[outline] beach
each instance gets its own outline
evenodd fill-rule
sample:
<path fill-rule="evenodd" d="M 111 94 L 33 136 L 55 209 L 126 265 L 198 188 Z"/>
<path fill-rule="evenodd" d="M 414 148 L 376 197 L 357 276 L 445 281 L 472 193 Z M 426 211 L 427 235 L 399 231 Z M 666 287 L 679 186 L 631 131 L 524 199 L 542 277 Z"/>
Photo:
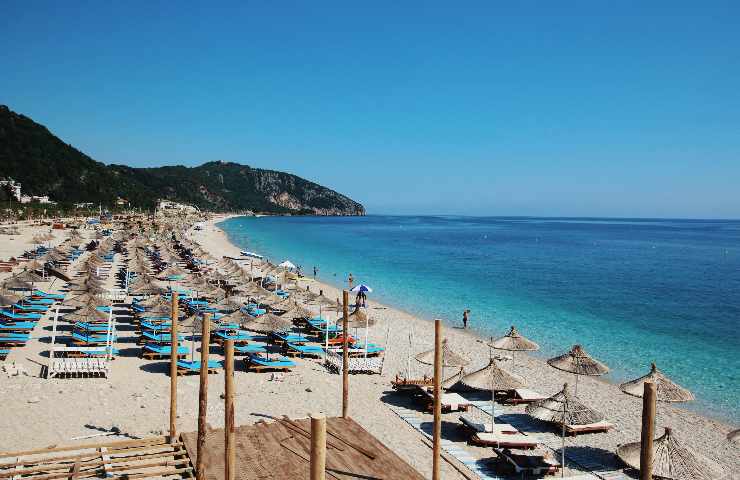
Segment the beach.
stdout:
<path fill-rule="evenodd" d="M 133 331 L 122 322 L 119 329 L 119 356 L 114 360 L 110 378 L 58 379 L 39 378 L 46 360 L 51 320 L 47 314 L 36 329 L 31 343 L 10 353 L 5 363 L 21 367 L 23 374 L 12 376 L 0 375 L 0 390 L 4 392 L 4 415 L 0 416 L 0 451 L 19 450 L 80 442 L 82 437 L 114 431 L 109 439 L 165 434 L 168 427 L 169 389 L 169 361 L 146 361 L 138 357 Z M 391 390 L 391 380 L 399 373 L 405 373 L 410 362 L 416 375 L 432 371 L 412 359 L 414 355 L 433 347 L 433 328 L 430 322 L 389 306 L 378 304 L 370 299 L 369 312 L 376 322 L 369 340 L 386 348 L 382 375 L 350 375 L 349 415 L 425 476 L 431 478 L 431 449 L 423 435 L 398 415 L 398 407 L 414 409 L 413 403 Z M 326 370 L 318 360 L 299 359 L 295 370 L 280 376 L 245 372 L 243 361 L 238 360 L 236 371 L 236 424 L 248 424 L 285 415 L 295 418 L 321 412 L 331 416 L 341 414 L 342 377 Z M 590 448 L 614 470 L 620 467 L 609 454 L 623 443 L 639 441 L 642 400 L 624 394 L 615 386 L 597 378 L 580 377 L 577 395 L 587 404 L 599 409 L 617 427 L 609 433 L 579 436 L 567 440 L 569 448 Z M 683 442 L 727 472 L 738 471 L 738 446 L 727 441 L 725 436 L 736 427 L 674 406 L 659 404 L 656 433 L 660 434 L 664 426 L 670 427 Z M 504 365 L 526 379 L 529 387 L 549 396 L 560 390 L 566 382 L 573 382 L 573 376 L 553 369 L 540 359 L 517 353 L 515 366 Z M 201 230 L 190 229 L 184 236 L 198 243 L 215 258 L 240 257 L 240 251 L 216 224 L 228 217 L 220 216 L 205 222 Z M 443 333 L 452 349 L 472 360 L 468 372 L 488 364 L 489 350 L 485 340 L 468 331 L 446 326 Z M 186 376 L 179 379 L 178 400 L 178 430 L 184 432 L 197 430 L 198 376 Z M 220 397 L 224 389 L 223 373 L 209 376 L 208 423 L 218 428 L 224 423 L 224 406 Z M 2 238 L 2 256 L 17 255 L 29 247 L 26 237 L 33 236 L 33 226 L 21 226 L 22 235 L 12 239 Z M 443 437 L 454 440 L 461 438 L 457 412 L 443 415 Z M 299 289 L 321 290 L 329 298 L 342 298 L 339 289 L 325 283 L 300 280 Z M 453 460 L 442 463 L 444 479 L 470 478 L 463 465 Z M 459 443 L 475 458 L 491 457 L 491 450 Z M 431 414 L 418 410 L 418 416 L 424 424 L 431 422 Z M 574 475 L 584 470 L 574 466 L 565 473 Z M 470 414 L 485 419 L 483 413 L 474 409 Z M 121 259 L 117 255 L 113 268 L 120 265 Z"/>

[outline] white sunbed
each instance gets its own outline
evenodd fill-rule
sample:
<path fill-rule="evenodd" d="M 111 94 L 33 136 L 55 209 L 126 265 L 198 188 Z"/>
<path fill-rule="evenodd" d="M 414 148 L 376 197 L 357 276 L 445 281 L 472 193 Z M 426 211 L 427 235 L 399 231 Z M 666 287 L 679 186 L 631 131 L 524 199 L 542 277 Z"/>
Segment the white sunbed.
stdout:
<path fill-rule="evenodd" d="M 510 398 L 506 400 L 507 403 L 518 404 L 526 403 L 530 403 L 547 398 L 547 396 L 533 390 L 524 388 L 514 389 L 513 392 L 514 395 Z"/>
<path fill-rule="evenodd" d="M 456 393 L 441 393 L 441 401 L 442 409 L 452 411 L 466 410 L 470 404 L 470 401 Z M 434 398 L 433 392 L 426 388 L 421 389 L 433 404 Z"/>
<path fill-rule="evenodd" d="M 478 445 L 487 446 L 491 446 L 496 448 L 519 449 L 535 449 L 539 443 L 538 439 L 532 436 L 527 436 L 520 433 L 486 432 L 478 432 L 471 438 L 471 442 Z"/>
<path fill-rule="evenodd" d="M 510 425 L 505 423 L 494 423 L 492 426 L 491 422 L 481 422 L 465 415 L 461 415 L 460 420 L 465 426 L 478 433 L 490 433 L 494 431 L 497 433 L 519 433 L 517 429 Z"/>
<path fill-rule="evenodd" d="M 581 433 L 590 433 L 607 432 L 616 425 L 606 421 L 602 421 L 593 423 L 580 425 L 565 425 L 566 433 L 575 435 Z"/>

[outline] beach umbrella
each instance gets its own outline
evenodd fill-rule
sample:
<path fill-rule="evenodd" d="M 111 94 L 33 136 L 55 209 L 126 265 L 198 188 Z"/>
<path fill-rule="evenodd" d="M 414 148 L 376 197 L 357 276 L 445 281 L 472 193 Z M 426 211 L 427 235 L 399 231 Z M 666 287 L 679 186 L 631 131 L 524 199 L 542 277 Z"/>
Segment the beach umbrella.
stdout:
<path fill-rule="evenodd" d="M 575 374 L 576 376 L 575 392 L 577 393 L 579 375 L 590 376 L 600 376 L 609 372 L 609 368 L 604 364 L 588 355 L 580 345 L 574 345 L 570 351 L 562 355 L 546 360 L 549 365 L 559 370 Z"/>
<path fill-rule="evenodd" d="M 448 378 L 443 380 L 440 384 L 441 388 L 446 390 L 450 389 L 460 381 L 465 375 L 465 371 L 463 367 L 460 367 L 458 371 L 454 374 Z"/>
<path fill-rule="evenodd" d="M 196 315 L 192 315 L 178 322 L 178 326 L 191 331 L 191 335 L 190 337 L 191 341 L 191 362 L 194 358 L 195 348 L 195 334 L 202 334 L 203 330 L 203 319 Z M 177 343 L 179 344 L 179 340 Z"/>
<path fill-rule="evenodd" d="M 21 300 L 21 296 L 16 295 L 8 293 L 0 293 L 0 305 L 6 306 L 8 305 L 12 305 L 16 303 Z"/>
<path fill-rule="evenodd" d="M 162 305 L 170 305 L 172 300 L 167 299 L 161 294 L 157 294 L 151 296 L 148 298 L 137 303 L 146 308 L 153 308 Z"/>
<path fill-rule="evenodd" d="M 453 350 L 449 345 L 447 339 L 442 339 L 442 367 L 464 367 L 468 365 L 470 361 Z M 414 358 L 419 362 L 428 365 L 434 365 L 435 350 L 433 349 L 417 354 Z"/>
<path fill-rule="evenodd" d="M 278 263 L 278 267 L 285 268 L 283 269 L 293 270 L 297 268 L 295 264 L 294 264 L 288 260 L 286 260 L 279 264 Z"/>
<path fill-rule="evenodd" d="M 562 429 L 561 476 L 564 472 L 565 460 L 565 433 L 566 425 L 585 425 L 602 421 L 604 417 L 600 412 L 592 409 L 584 404 L 571 392 L 567 383 L 565 383 L 562 390 L 554 395 L 545 399 L 536 401 L 526 407 L 526 413 L 535 418 L 560 425 Z"/>
<path fill-rule="evenodd" d="M 699 457 L 691 450 L 683 445 L 670 428 L 666 427 L 663 435 L 653 441 L 653 456 L 652 473 L 654 477 L 675 480 L 710 480 L 716 476 L 711 473 L 717 468 L 709 465 L 707 461 Z M 626 464 L 636 470 L 640 470 L 640 458 L 641 442 L 633 442 L 618 447 L 616 451 L 617 456 Z"/>
<path fill-rule="evenodd" d="M 40 276 L 31 270 L 24 270 L 24 271 L 15 275 L 14 278 L 19 280 L 25 282 L 35 283 L 44 281 L 44 278 Z"/>
<path fill-rule="evenodd" d="M 233 297 L 226 297 L 218 302 L 212 307 L 225 311 L 237 311 L 242 307 L 242 302 Z"/>
<path fill-rule="evenodd" d="M 90 303 L 97 303 L 102 304 L 102 300 L 100 300 L 94 293 L 86 292 L 79 295 L 70 298 L 63 301 L 64 305 L 75 307 L 82 307 Z"/>
<path fill-rule="evenodd" d="M 649 382 L 653 383 L 656 387 L 657 401 L 666 402 L 687 402 L 695 399 L 694 395 L 688 390 L 675 383 L 669 378 L 656 368 L 655 363 L 651 363 L 651 371 L 647 374 L 634 380 L 620 384 L 620 389 L 625 393 L 642 399 L 644 388 L 644 383 Z"/>
<path fill-rule="evenodd" d="M 11 277 L 2 284 L 2 290 L 32 290 L 33 288 L 31 284 L 15 277 Z"/>
<path fill-rule="evenodd" d="M 510 331 L 505 335 L 489 343 L 489 347 L 496 349 L 514 352 L 521 351 L 535 351 L 540 349 L 538 344 L 522 336 L 517 330 L 515 326 L 511 326 Z M 514 358 L 512 353 L 512 365 L 514 362 Z"/>
<path fill-rule="evenodd" d="M 359 292 L 371 293 L 373 292 L 372 288 L 364 284 L 359 284 L 351 289 L 350 291 L 354 293 L 361 293 Z"/>
<path fill-rule="evenodd" d="M 74 312 L 65 314 L 63 318 L 70 323 L 79 322 L 87 322 L 104 321 L 108 320 L 109 316 L 108 314 L 98 310 L 98 305 L 95 303 L 89 303 Z"/>
<path fill-rule="evenodd" d="M 251 317 L 242 323 L 242 328 L 261 333 L 271 333 L 287 331 L 293 328 L 292 320 L 268 312 L 265 314 L 258 317 Z"/>

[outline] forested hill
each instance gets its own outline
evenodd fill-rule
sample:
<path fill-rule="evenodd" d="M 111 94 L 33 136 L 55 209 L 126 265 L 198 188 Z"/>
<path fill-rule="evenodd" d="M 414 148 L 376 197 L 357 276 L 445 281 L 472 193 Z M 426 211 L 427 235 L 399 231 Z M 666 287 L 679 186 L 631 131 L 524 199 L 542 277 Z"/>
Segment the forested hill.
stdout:
<path fill-rule="evenodd" d="M 150 168 L 136 168 L 120 165 L 109 165 L 96 161 L 52 134 L 47 128 L 25 116 L 12 111 L 6 106 L 0 105 L 0 178 L 11 178 L 22 183 L 23 194 L 48 195 L 57 202 L 92 202 L 110 206 L 119 197 L 129 200 L 132 206 L 151 208 L 162 198 L 193 204 L 205 210 L 220 211 L 251 210 L 256 212 L 328 215 L 364 215 L 365 211 L 362 205 L 339 193 L 310 181 L 288 173 L 255 168 L 231 162 L 209 162 L 196 167 L 177 166 Z"/>

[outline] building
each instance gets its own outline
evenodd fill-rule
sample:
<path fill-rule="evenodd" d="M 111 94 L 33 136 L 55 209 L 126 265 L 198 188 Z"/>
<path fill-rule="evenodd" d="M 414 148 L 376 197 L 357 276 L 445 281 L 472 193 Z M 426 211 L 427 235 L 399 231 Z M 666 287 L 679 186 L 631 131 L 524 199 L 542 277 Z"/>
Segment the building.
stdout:
<path fill-rule="evenodd" d="M 126 199 L 121 197 L 117 197 L 115 204 L 118 206 L 124 206 L 129 205 L 130 201 Z"/>
<path fill-rule="evenodd" d="M 0 180 L 0 187 L 4 187 L 8 189 L 13 197 L 18 201 L 21 202 L 22 195 L 21 194 L 21 183 L 15 181 L 11 178 L 4 180 Z"/>
<path fill-rule="evenodd" d="M 195 206 L 184 204 L 179 203 L 168 200 L 164 200 L 160 199 L 157 206 L 156 210 L 159 215 L 164 215 L 168 212 L 196 213 L 200 212 L 199 208 Z"/>

